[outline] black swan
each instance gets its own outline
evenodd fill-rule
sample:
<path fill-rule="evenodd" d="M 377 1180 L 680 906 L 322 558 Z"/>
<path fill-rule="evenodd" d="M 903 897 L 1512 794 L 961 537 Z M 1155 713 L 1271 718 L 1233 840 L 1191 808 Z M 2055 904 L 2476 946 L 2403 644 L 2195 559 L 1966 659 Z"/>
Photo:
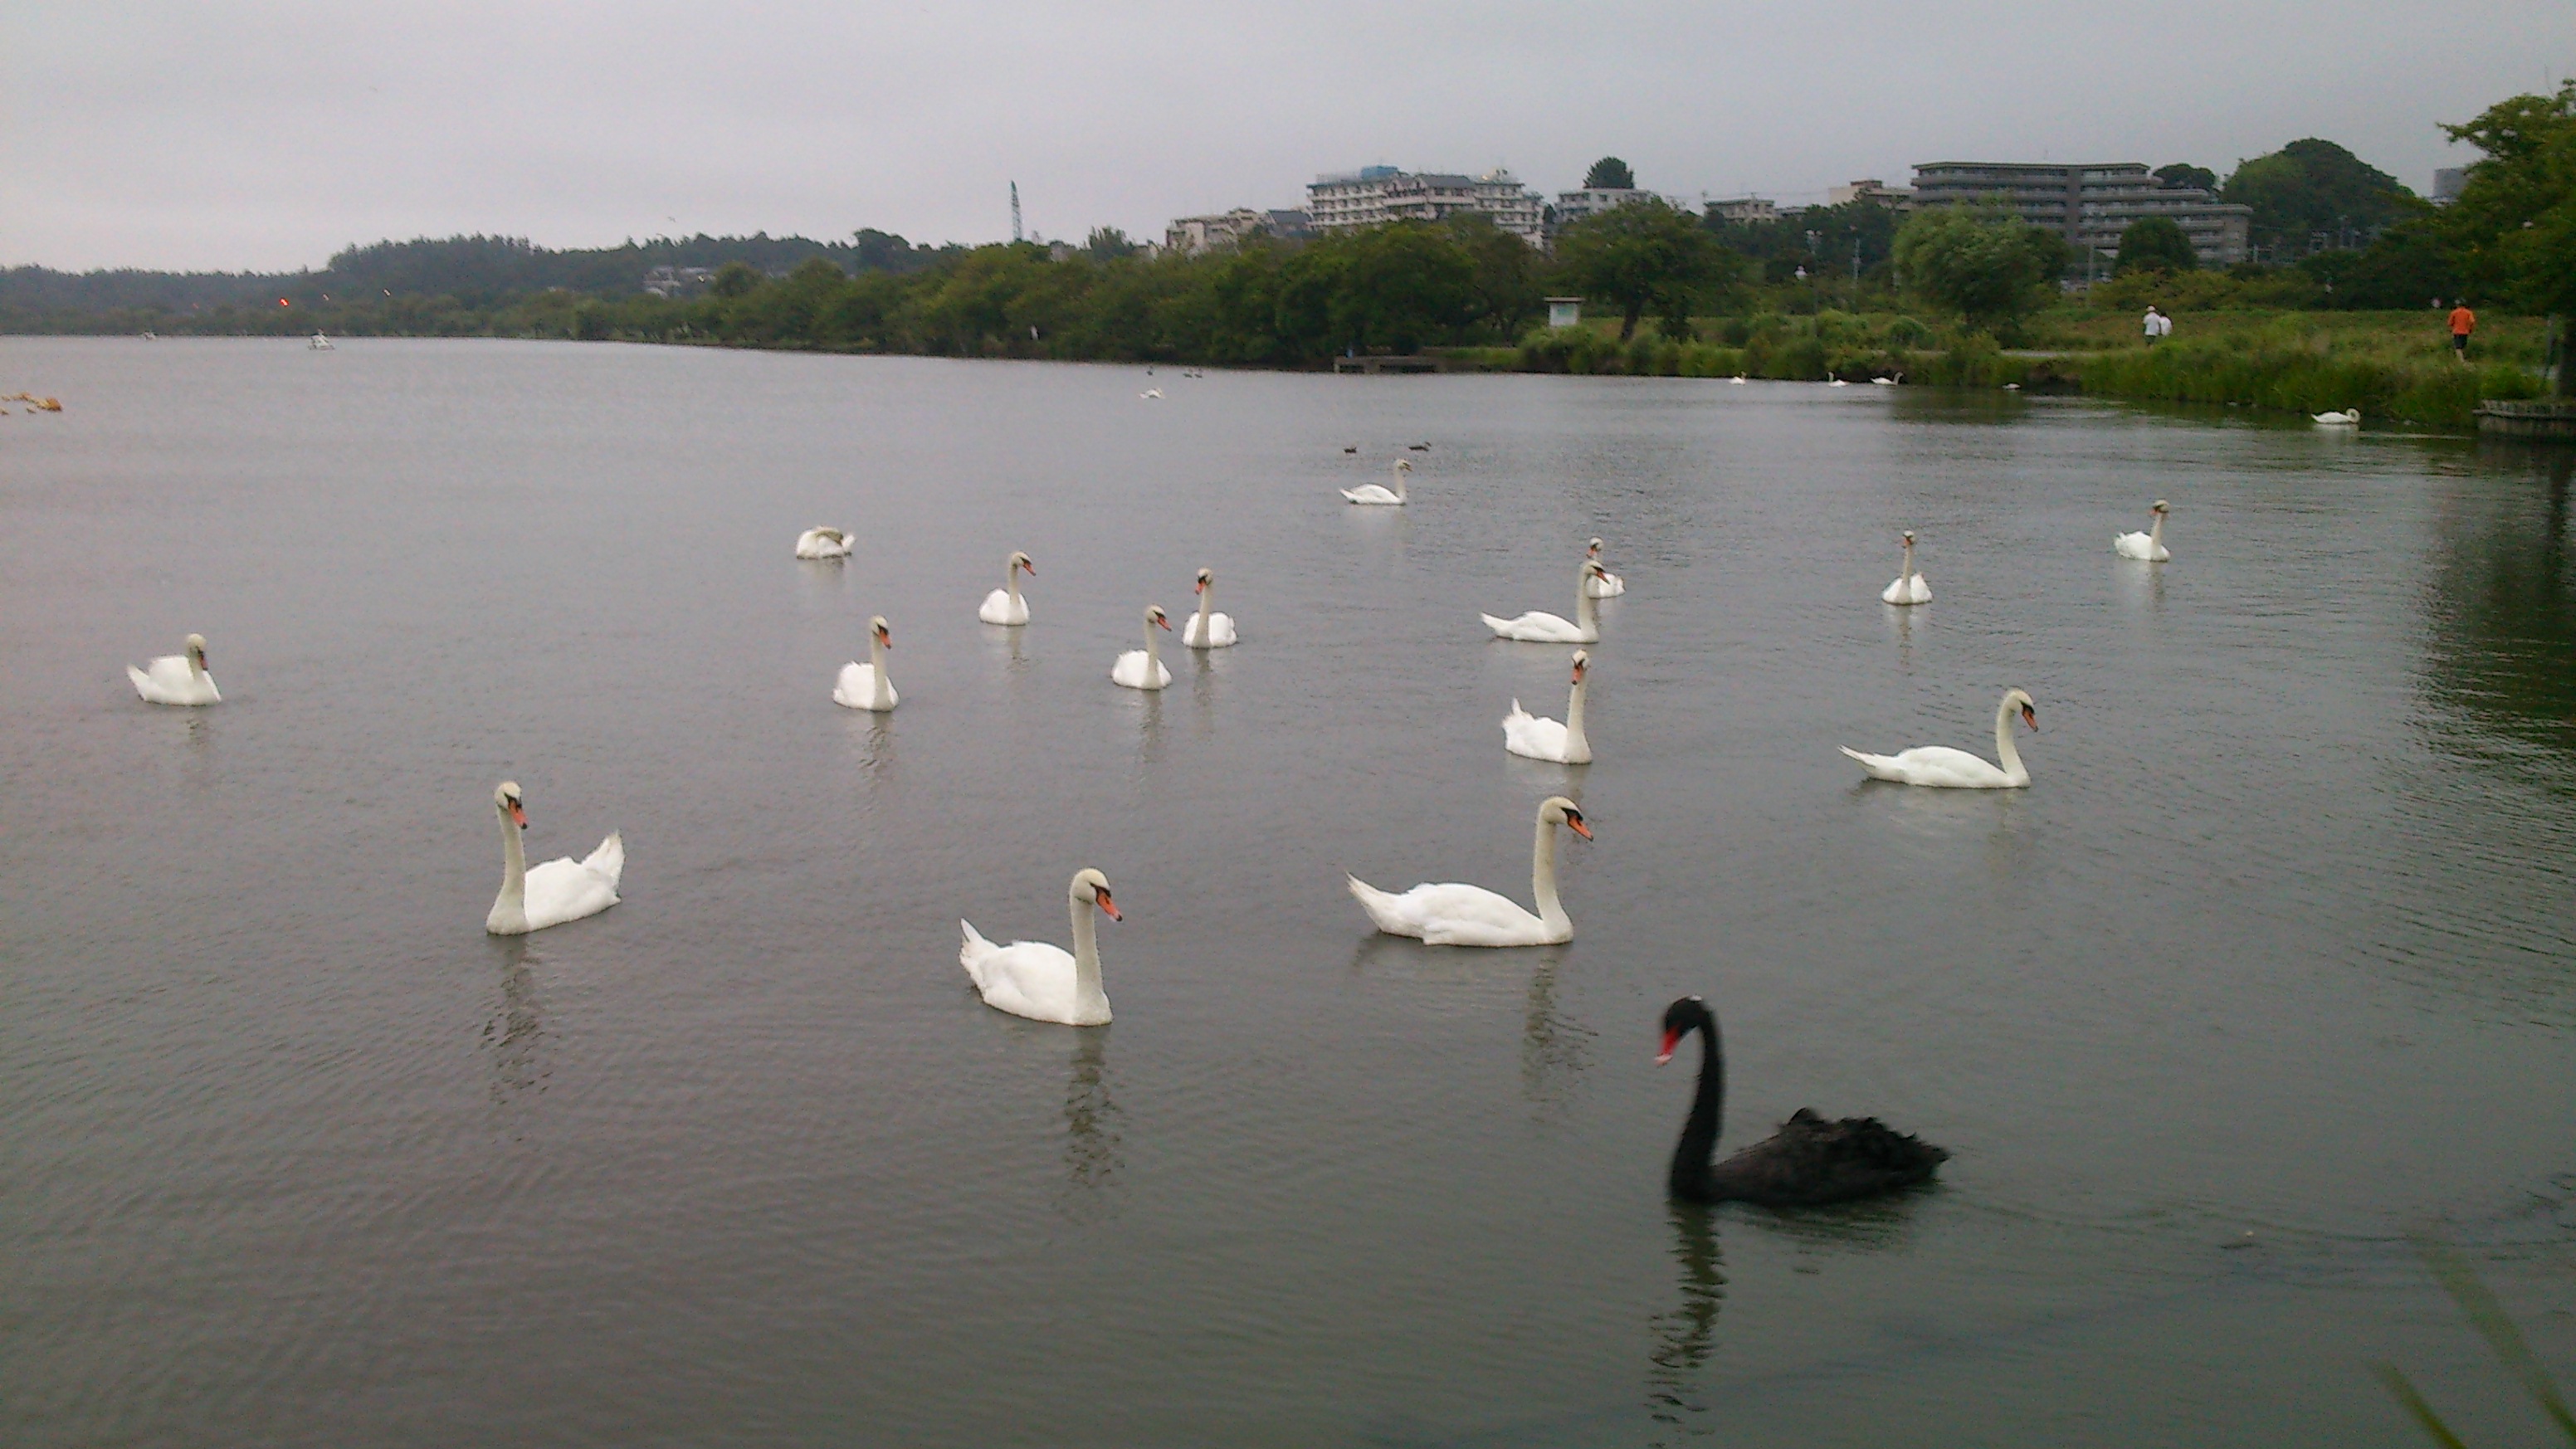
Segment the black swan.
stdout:
<path fill-rule="evenodd" d="M 1738 1151 L 1723 1162 L 1711 1163 L 1723 1116 L 1724 1060 L 1717 1018 L 1698 996 L 1673 1001 L 1666 1013 L 1658 1065 L 1667 1064 L 1684 1036 L 1697 1029 L 1705 1035 L 1701 1070 L 1693 1105 L 1671 1162 L 1667 1188 L 1672 1197 L 1699 1202 L 1743 1201 L 1773 1207 L 1815 1206 L 1886 1194 L 1926 1183 L 1949 1154 L 1943 1149 L 1889 1128 L 1873 1117 L 1829 1120 L 1802 1106 L 1771 1138 Z"/>

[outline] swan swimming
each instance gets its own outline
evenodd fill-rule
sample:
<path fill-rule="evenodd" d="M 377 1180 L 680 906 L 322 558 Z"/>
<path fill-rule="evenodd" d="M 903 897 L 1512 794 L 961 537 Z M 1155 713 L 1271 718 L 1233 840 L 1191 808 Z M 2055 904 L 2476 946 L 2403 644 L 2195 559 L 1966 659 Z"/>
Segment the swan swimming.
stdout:
<path fill-rule="evenodd" d="M 986 596 L 978 610 L 980 621 L 990 624 L 1017 627 L 1029 622 L 1029 608 L 1018 587 L 1018 574 L 1024 570 L 1034 579 L 1034 566 L 1027 553 L 1014 551 L 1006 560 L 1006 583 L 1004 588 L 994 590 Z"/>
<path fill-rule="evenodd" d="M 485 923 L 488 934 L 521 935 L 592 915 L 619 903 L 617 890 L 625 858 L 621 833 L 612 831 L 586 859 L 558 858 L 531 868 L 526 865 L 521 837 L 528 824 L 518 783 L 506 780 L 496 787 L 494 801 L 504 839 L 505 878 Z"/>
<path fill-rule="evenodd" d="M 1912 785 L 1959 788 L 2017 788 L 2029 785 L 2029 772 L 2015 749 L 2009 726 L 2015 707 L 2030 730 L 2038 731 L 2032 697 L 2018 688 L 2007 690 L 1998 704 L 1995 721 L 1995 741 L 2001 768 L 1967 752 L 1942 746 L 1917 747 L 1893 756 L 1870 755 L 1844 747 L 1842 752 L 1856 761 L 1874 778 Z"/>
<path fill-rule="evenodd" d="M 1170 671 L 1160 662 L 1157 638 L 1154 631 L 1158 627 L 1168 632 L 1171 627 L 1161 606 L 1149 606 L 1144 614 L 1146 647 L 1142 650 L 1125 652 L 1115 660 L 1110 678 L 1119 685 L 1140 690 L 1162 690 L 1170 683 Z"/>
<path fill-rule="evenodd" d="M 1182 638 L 1186 646 L 1197 648 L 1231 647 L 1237 643 L 1235 624 L 1227 614 L 1211 611 L 1213 568 L 1202 567 L 1198 572 L 1194 590 L 1199 595 L 1199 608 L 1184 627 Z"/>
<path fill-rule="evenodd" d="M 847 662 L 840 671 L 832 697 L 836 703 L 846 707 L 881 712 L 893 711 L 899 700 L 887 673 L 885 653 L 891 647 L 889 625 L 881 615 L 870 619 L 870 663 Z"/>
<path fill-rule="evenodd" d="M 1124 919 L 1112 900 L 1109 884 L 1101 871 L 1086 868 L 1073 876 L 1067 892 L 1075 952 L 1071 954 L 1052 944 L 1021 942 L 999 947 L 981 935 L 971 923 L 960 919 L 962 939 L 959 961 L 986 1005 L 1028 1019 L 1074 1026 L 1106 1025 L 1113 1019 L 1101 982 L 1092 906 L 1116 922 Z"/>
<path fill-rule="evenodd" d="M 1674 1000 L 1664 1016 L 1662 1043 L 1654 1062 L 1668 1064 L 1684 1038 L 1695 1030 L 1703 1035 L 1702 1065 L 1692 1107 L 1670 1163 L 1667 1193 L 1677 1199 L 1706 1203 L 1744 1201 L 1774 1207 L 1814 1206 L 1888 1194 L 1927 1182 L 1949 1155 L 1946 1150 L 1889 1128 L 1874 1117 L 1830 1120 L 1802 1106 L 1773 1137 L 1711 1164 L 1723 1116 L 1724 1060 L 1717 1019 L 1699 997 Z"/>
<path fill-rule="evenodd" d="M 1525 642 L 1588 643 L 1599 641 L 1597 601 L 1588 586 L 1594 578 L 1604 572 L 1596 561 L 1586 558 L 1578 578 L 1578 600 L 1575 620 L 1570 622 L 1559 616 L 1539 611 L 1532 611 L 1508 620 L 1488 615 L 1479 616 L 1498 637 Z"/>
<path fill-rule="evenodd" d="M 139 697 L 148 703 L 182 706 L 200 706 L 221 703 L 220 693 L 206 666 L 206 644 L 201 635 L 192 633 L 183 639 L 184 654 L 153 658 L 143 670 L 127 665 L 126 672 Z"/>
<path fill-rule="evenodd" d="M 1538 910 L 1535 915 L 1501 894 L 1468 884 L 1420 884 L 1401 894 L 1389 894 L 1348 875 L 1348 888 L 1380 932 L 1423 939 L 1427 944 L 1478 947 L 1512 947 L 1560 943 L 1572 939 L 1572 925 L 1558 899 L 1553 827 L 1561 823 L 1586 840 L 1593 838 L 1580 809 L 1568 798 L 1553 795 L 1539 805 L 1533 851 L 1533 891 Z"/>
<path fill-rule="evenodd" d="M 1592 597 L 1599 598 L 1614 597 L 1625 593 L 1625 582 L 1620 577 L 1607 571 L 1605 567 L 1599 575 L 1585 578 L 1584 588 Z M 1604 543 L 1602 539 L 1596 537 L 1591 539 L 1587 551 L 1587 559 L 1597 562 Z"/>
<path fill-rule="evenodd" d="M 836 528 L 819 527 L 806 530 L 798 538 L 794 554 L 798 559 L 811 560 L 846 558 L 852 551 L 851 540 L 845 532 Z"/>
<path fill-rule="evenodd" d="M 1903 545 L 1900 574 L 1881 594 L 1882 602 L 1897 605 L 1915 605 L 1929 602 L 1931 597 L 1928 581 L 1914 569 L 1915 533 L 1907 529 L 1902 535 Z"/>
<path fill-rule="evenodd" d="M 1357 488 L 1341 490 L 1342 494 L 1350 503 L 1362 505 L 1401 506 L 1406 505 L 1405 478 L 1413 470 L 1409 460 L 1396 459 L 1391 470 L 1394 485 L 1392 490 L 1380 484 L 1365 484 Z"/>
<path fill-rule="evenodd" d="M 1589 652 L 1578 649 L 1572 657 L 1572 681 L 1565 722 L 1529 716 L 1515 697 L 1510 712 L 1502 722 L 1508 752 L 1530 758 L 1567 764 L 1587 764 L 1594 758 L 1584 730 L 1585 679 Z"/>
<path fill-rule="evenodd" d="M 2330 426 L 2357 426 L 2361 421 L 2360 411 L 2356 408 L 2346 410 L 2321 412 L 2312 415 L 2313 422 L 2319 425 Z"/>
<path fill-rule="evenodd" d="M 2135 560 L 2159 562 L 2170 560 L 2170 553 L 2161 542 L 2161 527 L 2170 507 L 2166 501 L 2159 499 L 2151 507 L 2151 531 L 2135 532 L 2115 536 L 2114 546 L 2116 555 Z"/>

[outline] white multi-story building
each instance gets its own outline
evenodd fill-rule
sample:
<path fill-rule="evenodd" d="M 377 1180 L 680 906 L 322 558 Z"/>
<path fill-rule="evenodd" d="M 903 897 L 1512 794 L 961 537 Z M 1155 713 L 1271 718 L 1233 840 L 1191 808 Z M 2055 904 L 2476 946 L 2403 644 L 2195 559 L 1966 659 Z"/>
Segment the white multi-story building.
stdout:
<path fill-rule="evenodd" d="M 1605 213 L 1621 205 L 1651 197 L 1656 193 L 1636 188 L 1588 188 L 1558 193 L 1550 215 L 1551 230 L 1559 230 L 1590 217 Z"/>
<path fill-rule="evenodd" d="M 1834 206 L 1845 205 L 1855 201 L 1866 201 L 1881 205 L 1901 214 L 1914 210 L 1915 193 L 1909 189 L 1889 186 L 1878 178 L 1855 180 L 1847 184 L 1828 188 L 1828 204 Z"/>
<path fill-rule="evenodd" d="M 2183 229 L 2203 267 L 2225 267 L 2247 259 L 2251 207 L 2219 202 L 2207 189 L 2164 184 L 2142 163 L 2048 163 L 1940 162 L 1915 165 L 1915 205 L 1988 204 L 2010 209 L 2030 224 L 2058 231 L 2076 248 L 2116 258 L 2120 236 L 2130 223 L 2148 217 L 2167 217 Z"/>
<path fill-rule="evenodd" d="M 1773 200 L 1751 195 L 1743 197 L 1710 201 L 1705 208 L 1708 213 L 1726 221 L 1741 224 L 1767 223 L 1779 221 L 1781 213 Z"/>
<path fill-rule="evenodd" d="M 1163 249 L 1192 255 L 1233 247 L 1258 231 L 1282 239 L 1301 238 L 1309 232 L 1306 213 L 1292 209 L 1259 210 L 1250 208 L 1236 208 L 1224 213 L 1174 219 L 1167 228 Z"/>
<path fill-rule="evenodd" d="M 1437 221 L 1462 211 L 1487 215 L 1496 226 L 1535 247 L 1545 245 L 1545 208 L 1541 197 L 1500 167 L 1479 177 L 1445 173 L 1413 173 L 1387 166 L 1371 166 L 1352 173 L 1320 175 L 1308 188 L 1310 225 L 1318 232 L 1348 230 L 1402 220 Z"/>

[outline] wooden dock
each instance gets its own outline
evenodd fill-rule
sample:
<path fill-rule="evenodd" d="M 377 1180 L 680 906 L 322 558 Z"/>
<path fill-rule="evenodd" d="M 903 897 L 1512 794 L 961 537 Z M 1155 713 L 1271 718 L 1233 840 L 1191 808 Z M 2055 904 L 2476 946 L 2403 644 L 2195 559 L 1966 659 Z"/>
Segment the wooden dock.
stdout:
<path fill-rule="evenodd" d="M 2477 425 L 2481 434 L 2576 440 L 2576 401 L 2556 400 L 2484 400 L 2476 408 Z"/>

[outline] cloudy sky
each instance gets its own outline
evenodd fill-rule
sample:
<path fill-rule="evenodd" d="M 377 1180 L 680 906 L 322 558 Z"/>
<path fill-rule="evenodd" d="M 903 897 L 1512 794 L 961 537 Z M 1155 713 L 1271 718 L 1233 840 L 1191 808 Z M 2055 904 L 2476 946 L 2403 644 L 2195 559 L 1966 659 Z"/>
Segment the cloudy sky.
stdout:
<path fill-rule="evenodd" d="M 1176 213 L 1298 204 L 1315 173 L 1373 163 L 1473 172 L 1504 164 L 1543 192 L 1572 187 L 1596 155 L 1625 156 L 1646 186 L 1684 196 L 1756 193 L 1795 203 L 1856 176 L 1904 181 L 1910 163 L 1944 158 L 2190 161 L 2220 170 L 2304 135 L 2333 138 L 2420 191 L 2461 156 L 2434 128 L 2576 70 L 2576 5 L 2567 0 L 2374 0 L 2367 4 L 2205 0 L 2113 4 L 1862 0 L 1603 0 L 1590 4 L 1185 0 L 1106 6 L 786 0 L 760 5 L 374 0 L 0 0 L 0 264 L 275 270 L 317 265 L 349 242 L 488 231 L 569 247 L 699 231 L 839 236 L 868 225 L 926 240 L 987 240 L 1008 235 L 1007 183 L 1018 181 L 1031 229 L 1076 238 L 1098 224 L 1153 236 Z"/>

